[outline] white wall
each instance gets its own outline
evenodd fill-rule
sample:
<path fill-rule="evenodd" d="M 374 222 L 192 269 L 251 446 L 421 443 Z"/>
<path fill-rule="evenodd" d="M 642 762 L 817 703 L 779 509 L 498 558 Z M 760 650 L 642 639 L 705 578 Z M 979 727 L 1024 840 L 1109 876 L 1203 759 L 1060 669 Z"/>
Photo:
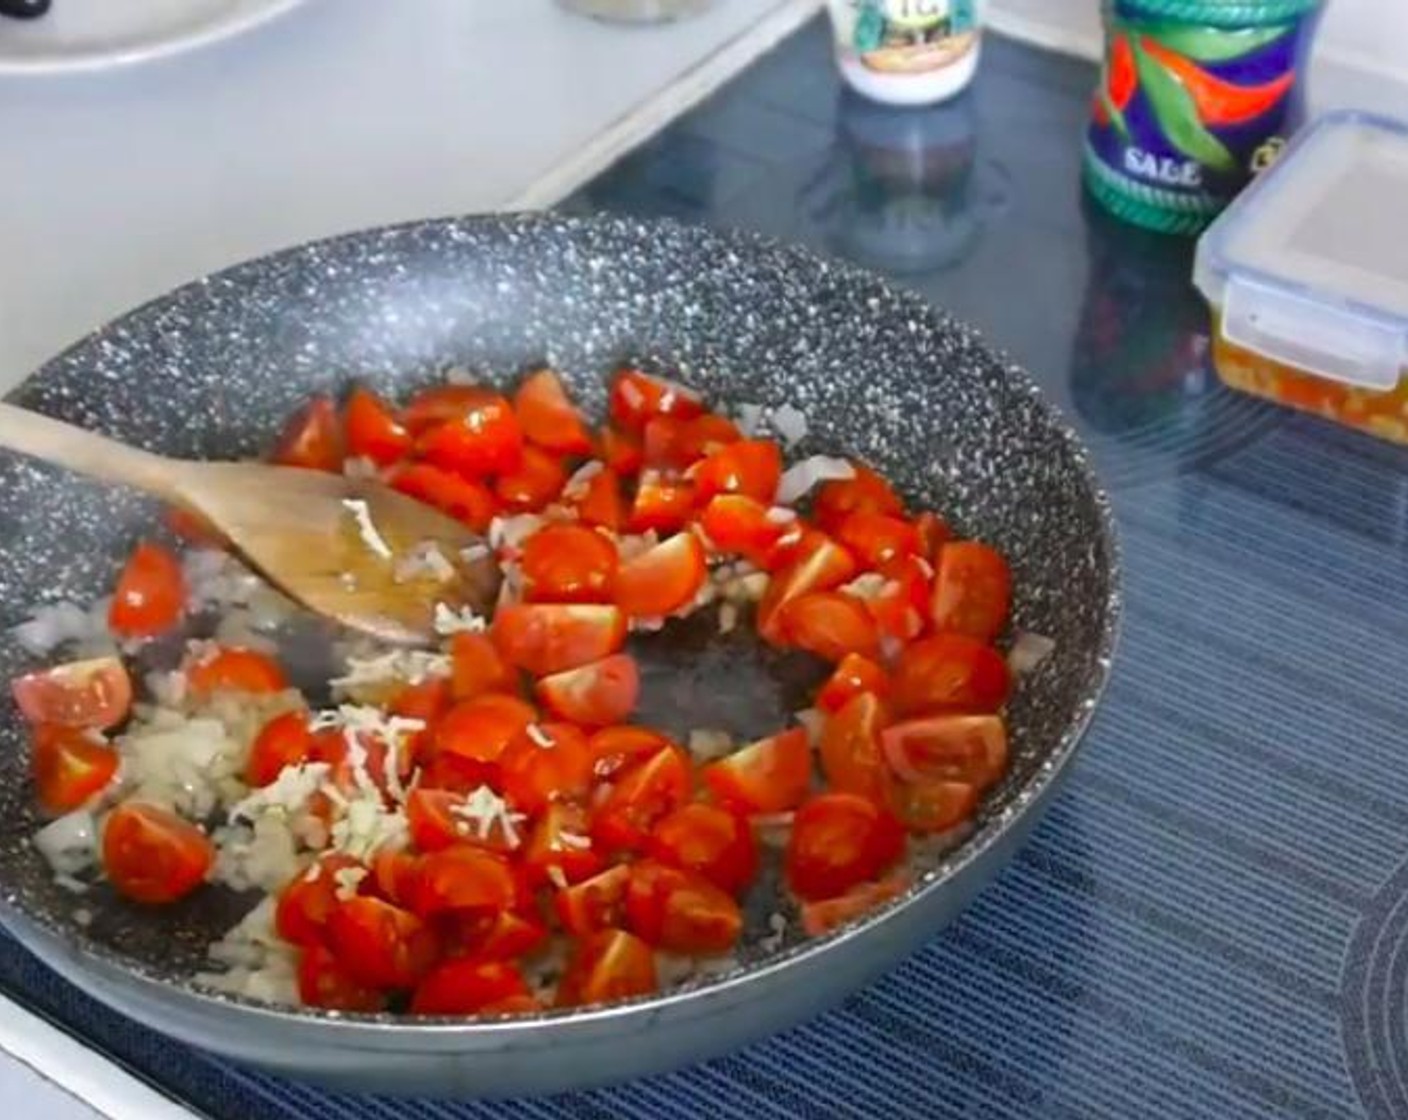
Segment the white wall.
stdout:
<path fill-rule="evenodd" d="M 1317 109 L 1350 104 L 1408 116 L 1408 3 L 1403 0 L 1331 0 L 1315 44 L 1311 78 L 1312 101 Z M 989 0 L 989 20 L 996 29 L 1076 54 L 1091 56 L 1101 50 L 1100 0 Z"/>

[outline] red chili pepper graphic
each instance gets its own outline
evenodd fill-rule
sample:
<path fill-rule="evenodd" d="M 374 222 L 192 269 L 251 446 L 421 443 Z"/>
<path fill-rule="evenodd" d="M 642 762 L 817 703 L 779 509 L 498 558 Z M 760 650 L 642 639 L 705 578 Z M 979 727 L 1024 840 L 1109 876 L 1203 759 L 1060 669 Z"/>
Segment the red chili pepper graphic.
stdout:
<path fill-rule="evenodd" d="M 1134 57 L 1127 37 L 1121 34 L 1114 37 L 1109 56 L 1107 79 L 1107 93 L 1113 105 L 1122 112 L 1126 109 L 1137 88 L 1138 81 Z"/>
<path fill-rule="evenodd" d="M 1238 86 L 1208 74 L 1191 61 L 1144 36 L 1140 41 L 1142 47 L 1180 81 L 1193 99 L 1201 122 L 1206 126 L 1214 127 L 1240 124 L 1260 116 L 1284 96 L 1294 81 L 1294 73 L 1288 73 L 1266 84 L 1250 87 Z"/>

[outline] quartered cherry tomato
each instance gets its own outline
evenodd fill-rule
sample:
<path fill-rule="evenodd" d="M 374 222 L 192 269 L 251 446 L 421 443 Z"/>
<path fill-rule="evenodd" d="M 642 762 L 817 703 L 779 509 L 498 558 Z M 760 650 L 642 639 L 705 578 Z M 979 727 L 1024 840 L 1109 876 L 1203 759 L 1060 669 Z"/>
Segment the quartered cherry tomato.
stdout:
<path fill-rule="evenodd" d="M 325 394 L 317 394 L 287 420 L 274 445 L 270 458 L 277 465 L 339 473 L 342 469 L 344 456 L 343 432 L 335 403 Z"/>
<path fill-rule="evenodd" d="M 617 606 L 592 604 L 513 604 L 499 608 L 494 617 L 489 633 L 501 655 L 510 663 L 536 676 L 548 675 L 597 661 L 618 651 L 626 640 L 626 617 Z"/>
<path fill-rule="evenodd" d="M 918 554 L 921 548 L 919 533 L 914 525 L 898 516 L 859 510 L 848 514 L 838 528 L 836 536 L 866 568 L 879 571 L 889 563 L 904 556 Z"/>
<path fill-rule="evenodd" d="M 888 696 L 890 687 L 889 677 L 883 668 L 874 661 L 856 654 L 849 654 L 840 661 L 832 675 L 819 691 L 816 698 L 816 707 L 827 713 L 839 712 L 855 696 L 865 692 L 870 692 L 882 699 Z"/>
<path fill-rule="evenodd" d="M 127 897 L 143 903 L 162 904 L 173 902 L 193 891 L 204 882 L 214 862 L 215 849 L 208 837 L 197 827 L 171 812 L 153 805 L 137 802 L 126 802 L 112 811 L 103 823 L 102 858 L 104 870 L 115 888 Z"/>
<path fill-rule="evenodd" d="M 888 804 L 893 780 L 882 746 L 882 733 L 889 720 L 889 713 L 883 702 L 872 693 L 866 692 L 855 696 L 839 711 L 828 717 L 823 728 L 819 751 L 821 766 L 827 782 L 832 789 L 864 796 L 880 804 Z"/>
<path fill-rule="evenodd" d="M 300 1000 L 308 1006 L 338 1011 L 375 1013 L 384 1009 L 386 1000 L 382 993 L 359 982 L 341 965 L 331 950 L 319 945 L 306 948 L 300 956 L 297 973 Z"/>
<path fill-rule="evenodd" d="M 350 394 L 345 408 L 346 448 L 348 455 L 367 459 L 379 466 L 387 466 L 403 458 L 411 451 L 412 436 L 400 422 L 391 408 L 376 393 L 358 386 Z"/>
<path fill-rule="evenodd" d="M 427 463 L 414 463 L 397 468 L 390 478 L 390 484 L 393 489 L 435 508 L 480 533 L 485 532 L 498 510 L 498 504 L 492 492 L 483 484 Z"/>
<path fill-rule="evenodd" d="M 179 619 L 185 606 L 186 586 L 180 563 L 167 549 L 151 542 L 142 542 L 137 546 L 120 575 L 109 610 L 108 621 L 112 630 L 125 637 L 152 637 L 169 630 Z"/>
<path fill-rule="evenodd" d="M 556 722 L 540 724 L 530 724 L 516 735 L 500 759 L 501 780 L 505 796 L 518 809 L 529 814 L 540 812 L 555 800 L 575 801 L 584 798 L 593 783 L 592 757 L 585 735 L 572 724 Z"/>
<path fill-rule="evenodd" d="M 483 633 L 460 632 L 453 637 L 450 644 L 451 666 L 450 689 L 455 700 L 470 700 L 486 693 L 513 693 L 518 686 L 514 670 L 503 660 L 493 642 Z"/>
<path fill-rule="evenodd" d="M 938 715 L 894 724 L 884 730 L 881 738 L 886 757 L 897 774 L 909 781 L 958 780 L 984 789 L 996 783 L 1006 770 L 1008 755 L 1006 730 L 1002 718 L 995 715 Z"/>
<path fill-rule="evenodd" d="M 1010 691 L 1010 671 L 1001 655 L 981 641 L 961 634 L 943 633 L 916 641 L 902 651 L 894 670 L 892 695 L 897 712 L 903 716 L 943 712 L 987 713 L 997 711 L 1006 701 Z"/>
<path fill-rule="evenodd" d="M 958 827 L 971 818 L 977 809 L 979 792 L 978 787 L 966 782 L 940 779 L 931 781 L 896 783 L 892 794 L 891 807 L 906 829 L 921 833 L 942 833 Z"/>
<path fill-rule="evenodd" d="M 463 844 L 505 854 L 512 853 L 522 840 L 518 828 L 505 826 L 502 820 L 486 822 L 465 815 L 466 796 L 457 791 L 419 786 L 407 796 L 405 810 L 412 843 L 422 853 L 436 852 L 452 846 Z"/>
<path fill-rule="evenodd" d="M 645 533 L 653 530 L 663 534 L 676 532 L 685 527 L 693 512 L 694 498 L 693 487 L 687 480 L 670 476 L 653 469 L 647 469 L 641 474 L 632 506 L 627 518 L 626 529 L 632 533 Z"/>
<path fill-rule="evenodd" d="M 554 908 L 562 927 L 571 934 L 583 936 L 621 924 L 624 916 L 623 907 L 631 870 L 627 864 L 617 864 L 559 891 L 554 897 Z"/>
<path fill-rule="evenodd" d="M 647 759 L 632 766 L 619 775 L 597 808 L 593 824 L 593 836 L 605 850 L 643 849 L 656 823 L 687 799 L 692 784 L 689 759 L 678 747 L 671 745 L 661 749 Z"/>
<path fill-rule="evenodd" d="M 693 955 L 715 955 L 728 952 L 735 946 L 743 926 L 742 912 L 733 896 L 696 873 L 647 859 L 632 864 L 624 903 L 627 922 L 631 930 L 642 939 L 667 951 Z"/>
<path fill-rule="evenodd" d="M 672 381 L 627 368 L 618 372 L 612 382 L 609 397 L 609 411 L 614 424 L 625 431 L 640 432 L 651 418 L 663 415 L 686 421 L 705 412 L 702 401 L 696 393 Z"/>
<path fill-rule="evenodd" d="M 889 483 L 871 468 L 859 463 L 853 463 L 856 473 L 853 479 L 828 481 L 819 488 L 813 506 L 813 514 L 821 529 L 831 533 L 839 532 L 847 517 L 857 512 L 899 516 L 903 514 L 903 504 Z"/>
<path fill-rule="evenodd" d="M 586 455 L 592 452 L 592 442 L 581 415 L 571 401 L 557 374 L 548 368 L 531 373 L 520 385 L 514 397 L 514 407 L 525 438 L 546 451 L 559 455 Z"/>
<path fill-rule="evenodd" d="M 875 883 L 861 883 L 838 897 L 803 903 L 801 910 L 801 921 L 804 932 L 809 936 L 821 936 L 864 915 L 904 893 L 910 885 L 908 877 L 901 874 L 895 874 Z"/>
<path fill-rule="evenodd" d="M 518 966 L 506 961 L 482 961 L 470 959 L 446 961 L 424 976 L 416 987 L 411 999 L 410 1010 L 413 1015 L 469 1015 L 491 1011 L 506 1001 L 530 997 L 528 986 Z"/>
<path fill-rule="evenodd" d="M 812 653 L 826 660 L 838 662 L 850 654 L 873 659 L 879 656 L 879 636 L 872 616 L 860 601 L 844 593 L 821 591 L 801 595 L 783 604 L 775 615 L 775 629 L 780 643 Z"/>
<path fill-rule="evenodd" d="M 104 730 L 114 726 L 126 718 L 132 699 L 132 686 L 128 672 L 117 657 L 106 657 L 62 664 L 49 669 L 24 675 L 12 681 L 11 690 L 22 715 L 29 723 Z"/>
<path fill-rule="evenodd" d="M 31 769 L 40 803 L 45 810 L 56 815 L 73 811 L 106 788 L 116 774 L 120 760 L 117 752 L 95 731 L 61 726 L 40 724 L 33 729 L 31 744 Z"/>
<path fill-rule="evenodd" d="M 549 804 L 537 819 L 522 854 L 523 863 L 530 885 L 539 887 L 551 884 L 576 883 L 596 875 L 602 868 L 603 860 L 591 841 L 589 813 L 582 806 L 556 800 Z"/>
<path fill-rule="evenodd" d="M 409 903 L 411 911 L 423 918 L 454 911 L 489 913 L 515 908 L 519 900 L 520 888 L 513 869 L 504 857 L 487 849 L 469 845 L 457 845 L 424 855 L 420 860 Z"/>
<path fill-rule="evenodd" d="M 742 893 L 751 883 L 757 871 L 759 859 L 755 837 L 748 821 L 738 814 L 724 807 L 697 802 L 681 806 L 660 821 L 652 832 L 648 848 L 649 855 L 662 863 L 699 874 L 720 888 L 736 895 Z"/>
<path fill-rule="evenodd" d="M 782 472 L 782 458 L 780 448 L 771 440 L 749 439 L 731 443 L 715 451 L 688 473 L 695 486 L 696 501 L 703 506 L 718 494 L 743 494 L 761 502 L 771 503 L 776 493 Z"/>
<path fill-rule="evenodd" d="M 523 544 L 521 562 L 525 597 L 531 602 L 611 602 L 618 569 L 617 548 L 611 540 L 590 528 L 572 524 L 549 524 L 530 535 Z"/>
<path fill-rule="evenodd" d="M 770 642 L 780 639 L 779 609 L 792 600 L 810 592 L 830 590 L 844 583 L 857 573 L 857 563 L 846 549 L 824 534 L 814 533 L 808 537 L 790 563 L 774 573 L 758 609 L 757 622 L 759 633 Z"/>
<path fill-rule="evenodd" d="M 660 732 L 648 728 L 624 725 L 604 728 L 594 733 L 588 741 L 592 751 L 594 774 L 598 780 L 608 781 L 627 768 L 654 756 L 667 747 L 679 750 L 679 746 Z"/>
<path fill-rule="evenodd" d="M 492 914 L 482 915 L 468 914 L 454 917 L 458 939 L 447 948 L 450 955 L 471 958 L 479 961 L 512 960 L 534 951 L 548 939 L 548 929 L 537 916 L 514 911 L 500 911 Z"/>
<path fill-rule="evenodd" d="M 621 491 L 621 478 L 616 470 L 606 467 L 592 475 L 587 481 L 583 495 L 575 501 L 575 509 L 580 520 L 584 525 L 603 528 L 615 533 L 621 531 L 627 520 L 627 507 Z"/>
<path fill-rule="evenodd" d="M 931 609 L 931 617 L 936 631 L 962 633 L 989 643 L 999 634 L 1006 622 L 1011 602 L 1011 577 L 1007 563 L 997 551 L 979 542 L 965 541 L 945 544 L 939 552 Z"/>
<path fill-rule="evenodd" d="M 557 1006 L 567 1007 L 601 1003 L 652 993 L 658 988 L 658 981 L 653 954 L 648 944 L 631 934 L 620 929 L 606 929 L 583 938 L 579 941 L 558 988 Z"/>
<path fill-rule="evenodd" d="M 848 793 L 827 793 L 811 799 L 797 811 L 784 857 L 784 870 L 789 886 L 802 900 L 832 899 L 867 881 L 880 877 L 898 861 L 904 851 L 905 837 L 903 828 L 887 809 L 866 798 Z"/>
<path fill-rule="evenodd" d="M 707 579 L 707 558 L 699 539 L 693 532 L 685 531 L 676 534 L 621 565 L 615 583 L 615 602 L 630 617 L 662 617 L 673 613 L 692 603 Z"/>
<path fill-rule="evenodd" d="M 777 512 L 770 506 L 744 494 L 721 494 L 710 501 L 701 515 L 700 525 L 712 545 L 721 552 L 735 554 L 760 567 L 766 567 L 779 540 L 798 519 L 789 511 Z"/>
<path fill-rule="evenodd" d="M 644 462 L 643 448 L 637 435 L 627 433 L 608 427 L 601 430 L 598 442 L 599 456 L 609 469 L 613 470 L 621 477 L 632 478 L 639 474 Z"/>
<path fill-rule="evenodd" d="M 365 875 L 368 869 L 353 857 L 338 852 L 322 857 L 307 870 L 296 875 L 278 895 L 275 912 L 275 929 L 284 940 L 300 946 L 316 946 L 324 942 L 328 921 L 339 900 L 339 893 L 344 888 L 338 877 L 341 872 L 350 879 L 359 872 Z M 358 893 L 355 886 L 351 893 Z"/>
<path fill-rule="evenodd" d="M 487 693 L 455 705 L 441 719 L 432 732 L 436 755 L 451 755 L 468 763 L 477 764 L 485 778 L 496 773 L 501 757 L 515 737 L 538 716 L 533 707 L 518 697 L 499 693 Z"/>
<path fill-rule="evenodd" d="M 598 727 L 618 723 L 628 717 L 635 707 L 640 691 L 639 671 L 635 659 L 626 654 L 616 654 L 596 662 L 542 678 L 535 685 L 536 695 L 545 708 L 560 719 L 590 727 Z"/>
<path fill-rule="evenodd" d="M 413 987 L 433 966 L 439 954 L 439 942 L 433 928 L 414 914 L 375 897 L 358 896 L 336 902 L 327 922 L 328 943 L 339 966 L 356 982 L 369 988 L 384 990 Z"/>
<path fill-rule="evenodd" d="M 495 484 L 495 496 L 504 508 L 511 512 L 528 512 L 540 510 L 560 495 L 567 481 L 567 473 L 560 458 L 532 445 L 523 448 L 517 465 L 501 474 Z"/>
<path fill-rule="evenodd" d="M 720 802 L 746 814 L 770 814 L 794 809 L 807 795 L 812 773 L 811 748 L 804 728 L 792 728 L 744 747 L 730 755 L 711 763 L 702 770 L 702 778 L 708 788 Z"/>

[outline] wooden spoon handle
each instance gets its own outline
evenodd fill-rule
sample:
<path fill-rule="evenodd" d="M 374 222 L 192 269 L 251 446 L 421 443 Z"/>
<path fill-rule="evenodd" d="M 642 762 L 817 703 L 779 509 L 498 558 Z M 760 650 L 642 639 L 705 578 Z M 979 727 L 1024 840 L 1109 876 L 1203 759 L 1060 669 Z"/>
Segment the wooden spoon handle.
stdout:
<path fill-rule="evenodd" d="M 0 402 L 0 446 L 81 473 L 98 480 L 125 484 L 171 501 L 181 501 L 178 464 L 162 457 L 118 442 L 109 438 L 23 408 Z"/>

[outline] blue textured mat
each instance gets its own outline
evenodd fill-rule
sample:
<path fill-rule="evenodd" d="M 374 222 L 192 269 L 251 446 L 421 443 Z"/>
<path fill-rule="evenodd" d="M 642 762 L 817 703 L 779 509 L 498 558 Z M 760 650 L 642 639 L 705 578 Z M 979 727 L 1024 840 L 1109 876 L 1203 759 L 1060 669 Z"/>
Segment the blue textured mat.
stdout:
<path fill-rule="evenodd" d="M 1068 789 L 1014 865 L 961 920 L 890 977 L 823 1018 L 723 1061 L 650 1081 L 567 1098 L 482 1105 L 332 1096 L 227 1066 L 145 1032 L 103 1010 L 0 938 L 0 985 L 204 1113 L 225 1120 L 519 1117 L 806 1117 L 1279 1118 L 1408 1115 L 1408 868 L 1408 767 L 1404 763 L 1404 666 L 1408 664 L 1408 454 L 1222 392 L 1205 370 L 1206 317 L 1187 285 L 1189 247 L 1114 230 L 1079 204 L 1077 140 L 1093 70 L 997 42 L 987 56 L 975 98 L 945 109 L 898 118 L 840 99 L 820 30 L 811 27 L 571 201 L 573 208 L 613 207 L 758 228 L 870 260 L 975 321 L 1025 362 L 1081 423 L 1115 492 L 1128 562 L 1128 620 L 1115 682 Z"/>

